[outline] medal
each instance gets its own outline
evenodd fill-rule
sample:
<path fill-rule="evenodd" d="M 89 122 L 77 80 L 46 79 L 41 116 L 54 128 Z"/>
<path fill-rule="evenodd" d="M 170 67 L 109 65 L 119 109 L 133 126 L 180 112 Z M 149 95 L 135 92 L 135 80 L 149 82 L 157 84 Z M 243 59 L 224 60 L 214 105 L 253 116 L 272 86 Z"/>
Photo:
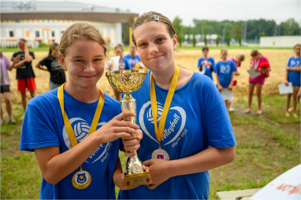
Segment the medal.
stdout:
<path fill-rule="evenodd" d="M 72 184 L 75 188 L 79 189 L 83 189 L 87 188 L 90 184 L 91 182 L 91 178 L 92 180 L 90 173 L 84 170 L 83 171 L 81 165 L 80 167 L 80 171 L 77 172 L 73 175 L 72 180 Z"/>
<path fill-rule="evenodd" d="M 68 117 L 64 109 L 64 88 L 63 90 L 64 85 L 63 85 L 58 88 L 58 90 L 57 94 L 64 121 L 65 126 L 67 134 L 68 134 L 72 147 L 76 146 L 78 143 L 76 138 L 72 127 Z M 80 166 L 80 171 L 77 172 L 73 175 L 72 180 L 72 184 L 75 188 L 80 189 L 84 189 L 88 187 L 90 185 L 92 178 L 89 172 L 84 170 L 82 170 L 82 166 Z M 98 103 L 92 122 L 88 135 L 88 136 L 96 130 L 97 126 L 102 110 L 104 103 L 104 97 L 103 93 L 99 90 L 100 94 L 100 97 Z"/>
<path fill-rule="evenodd" d="M 180 69 L 177 65 L 171 82 L 165 102 L 161 116 L 160 122 L 158 128 L 157 119 L 158 111 L 157 104 L 157 100 L 155 90 L 154 82 L 153 77 L 151 72 L 151 90 L 150 88 L 151 96 L 151 106 L 152 110 L 155 129 L 156 138 L 158 139 L 159 143 L 159 149 L 155 150 L 152 154 L 152 159 L 163 159 L 167 161 L 170 159 L 168 152 L 162 149 L 161 148 L 161 142 L 163 139 L 165 122 L 167 117 L 168 111 L 170 107 L 172 100 L 176 87 L 180 72 Z"/>

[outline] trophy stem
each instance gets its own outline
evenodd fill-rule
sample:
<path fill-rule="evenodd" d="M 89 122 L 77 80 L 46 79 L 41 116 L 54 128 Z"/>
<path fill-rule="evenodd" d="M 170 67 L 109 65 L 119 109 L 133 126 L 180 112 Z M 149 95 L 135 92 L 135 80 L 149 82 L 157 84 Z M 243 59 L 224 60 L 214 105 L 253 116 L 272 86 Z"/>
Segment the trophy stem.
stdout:
<path fill-rule="evenodd" d="M 129 94 L 131 93 L 125 93 L 125 94 L 124 98 L 120 101 L 122 111 L 131 111 L 135 113 L 136 113 L 136 100 Z M 124 118 L 124 121 L 131 121 L 132 123 L 136 123 L 136 117 L 132 116 L 128 116 Z"/>

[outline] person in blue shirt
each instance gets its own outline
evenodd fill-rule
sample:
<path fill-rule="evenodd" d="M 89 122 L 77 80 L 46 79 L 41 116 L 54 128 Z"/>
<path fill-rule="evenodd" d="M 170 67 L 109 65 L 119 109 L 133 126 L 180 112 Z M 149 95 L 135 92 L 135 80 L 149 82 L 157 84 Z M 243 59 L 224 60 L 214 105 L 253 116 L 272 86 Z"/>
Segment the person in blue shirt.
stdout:
<path fill-rule="evenodd" d="M 298 115 L 296 113 L 297 105 L 300 98 L 300 95 L 298 98 L 298 91 L 300 90 L 301 80 L 301 73 L 300 75 L 301 67 L 300 49 L 301 45 L 300 44 L 296 44 L 294 47 L 294 50 L 295 56 L 290 57 L 286 67 L 285 84 L 288 85 L 290 84 L 288 83 L 292 83 L 293 89 L 293 94 L 289 94 L 287 95 L 286 108 L 286 114 L 285 112 L 286 117 L 290 117 L 289 110 L 291 96 L 293 96 L 293 116 L 298 119 Z"/>
<path fill-rule="evenodd" d="M 214 71 L 215 61 L 214 63 L 214 58 L 208 56 L 209 50 L 210 49 L 206 46 L 205 45 L 202 49 L 203 57 L 201 57 L 199 58 L 197 66 L 201 72 L 204 71 L 204 75 L 205 75 L 211 78 L 211 80 L 213 80 L 212 75 L 212 71 Z"/>
<path fill-rule="evenodd" d="M 96 84 L 104 72 L 105 60 L 109 50 L 109 46 L 96 26 L 85 22 L 73 24 L 63 33 L 60 44 L 58 57 L 63 68 L 67 69 L 69 79 L 67 83 L 49 92 L 39 95 L 31 100 L 28 105 L 23 123 L 20 146 L 20 150 L 34 151 L 43 177 L 40 192 L 40 199 L 115 199 L 115 185 L 124 190 L 123 175 L 118 155 L 119 145 L 119 138 L 132 140 L 132 150 L 137 150 L 137 142 L 142 138 L 142 132 L 136 124 L 121 120 L 126 116 L 135 116 L 135 113 L 129 111 L 121 113 L 119 102 L 99 90 Z"/>
<path fill-rule="evenodd" d="M 142 63 L 148 68 L 144 83 L 138 91 L 131 93 L 137 103 L 137 122 L 144 134 L 138 153 L 139 158 L 151 173 L 152 184 L 147 186 L 140 186 L 132 190 L 120 191 L 119 199 L 208 199 L 210 187 L 210 179 L 208 170 L 230 163 L 235 158 L 235 139 L 228 113 L 223 100 L 212 80 L 207 76 L 189 71 L 176 65 L 174 57 L 174 51 L 177 47 L 177 36 L 170 20 L 162 14 L 155 12 L 147 12 L 138 17 L 133 28 L 133 40 Z M 124 146 L 130 145 L 132 143 L 122 139 Z"/>
<path fill-rule="evenodd" d="M 124 56 L 123 59 L 125 62 L 125 69 L 135 69 L 135 65 L 140 61 L 139 55 L 136 54 L 136 52 L 135 45 L 132 43 L 129 45 L 130 53 Z"/>
<path fill-rule="evenodd" d="M 216 73 L 217 85 L 218 89 L 221 93 L 222 90 L 232 90 L 233 84 L 233 80 L 234 74 L 237 70 L 233 61 L 228 60 L 227 58 L 228 52 L 227 54 L 227 49 L 223 48 L 221 51 L 221 61 L 218 61 L 215 66 L 214 71 Z M 229 110 L 230 106 L 229 105 L 229 100 L 225 100 L 225 104 L 228 110 Z"/>

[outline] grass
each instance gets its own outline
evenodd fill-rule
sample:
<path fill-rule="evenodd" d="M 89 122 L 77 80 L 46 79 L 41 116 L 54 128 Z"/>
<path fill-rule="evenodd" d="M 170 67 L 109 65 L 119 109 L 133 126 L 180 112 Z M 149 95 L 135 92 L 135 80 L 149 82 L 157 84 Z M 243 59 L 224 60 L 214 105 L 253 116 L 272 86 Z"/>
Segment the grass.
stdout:
<path fill-rule="evenodd" d="M 244 99 L 240 99 L 233 104 L 236 112 L 230 113 L 230 117 L 237 143 L 235 160 L 230 164 L 213 169 L 209 171 L 211 177 L 209 199 L 218 199 L 217 192 L 220 191 L 239 190 L 257 188 L 261 188 L 278 176 L 288 170 L 300 163 L 300 119 L 287 119 L 281 116 L 277 117 L 277 112 L 280 116 L 284 107 L 285 97 L 263 97 L 263 108 L 264 114 L 260 117 L 251 114 L 247 115 L 243 113 L 247 103 Z M 1 125 L 1 199 L 38 199 L 41 181 L 42 179 L 39 167 L 33 153 L 18 151 L 19 147 L 21 128 L 21 123 L 18 119 L 23 113 L 21 106 L 15 106 L 13 114 L 19 125 Z M 121 162 L 124 168 L 127 159 L 122 152 L 120 154 Z M 118 188 L 115 188 L 116 194 L 118 193 Z"/>

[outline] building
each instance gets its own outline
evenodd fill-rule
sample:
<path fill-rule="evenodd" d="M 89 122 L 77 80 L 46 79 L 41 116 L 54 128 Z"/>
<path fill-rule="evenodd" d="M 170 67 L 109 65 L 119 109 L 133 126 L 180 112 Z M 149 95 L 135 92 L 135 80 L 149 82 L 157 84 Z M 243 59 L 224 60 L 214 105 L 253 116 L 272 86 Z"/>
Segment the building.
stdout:
<path fill-rule="evenodd" d="M 260 37 L 260 47 L 291 47 L 291 49 L 294 45 L 299 44 L 301 43 L 301 36 L 272 36 L 270 37 Z"/>
<path fill-rule="evenodd" d="M 53 42 L 59 42 L 62 34 L 72 23 L 87 21 L 97 26 L 108 41 L 113 46 L 119 43 L 122 43 L 122 24 L 127 22 L 130 18 L 138 17 L 138 14 L 123 10 L 88 4 L 76 2 L 62 1 L 59 2 L 55 1 L 36 1 L 33 0 L 29 1 L 1 1 L 1 47 L 3 48 L 11 46 L 16 46 L 18 38 L 26 38 L 31 46 L 36 46 L 40 41 L 49 44 Z"/>

